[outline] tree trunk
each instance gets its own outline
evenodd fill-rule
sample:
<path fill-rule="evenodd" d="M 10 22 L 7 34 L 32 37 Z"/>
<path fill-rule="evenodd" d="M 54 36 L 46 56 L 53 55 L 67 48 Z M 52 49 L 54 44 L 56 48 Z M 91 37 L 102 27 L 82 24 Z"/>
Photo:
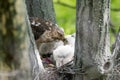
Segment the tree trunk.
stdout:
<path fill-rule="evenodd" d="M 28 43 L 29 47 L 28 46 L 29 52 L 29 58 L 31 65 L 31 69 L 32 71 L 31 70 L 32 76 L 32 80 L 42 80 L 43 75 L 45 72 L 44 65 L 43 67 L 42 60 L 41 61 L 40 56 L 35 43 L 34 37 L 32 33 L 32 31 L 30 25 L 29 26 L 27 29 L 28 31 L 28 37 L 29 35 L 28 39 Z M 29 23 L 28 22 L 28 24 L 29 24 Z"/>
<path fill-rule="evenodd" d="M 111 69 L 113 65 L 112 61 L 110 57 L 111 56 L 110 49 L 109 32 L 109 28 L 108 24 L 109 20 L 109 7 L 110 1 L 108 0 L 77 0 L 77 14 L 76 31 L 75 56 L 75 67 L 77 71 L 75 71 L 76 73 L 73 78 L 75 78 L 72 80 L 103 80 L 106 78 L 104 74 L 109 72 Z"/>
<path fill-rule="evenodd" d="M 26 3 L 29 17 L 37 17 L 48 20 L 53 21 L 51 22 L 56 23 L 55 15 L 54 11 L 53 2 L 52 0 L 26 0 Z"/>
<path fill-rule="evenodd" d="M 0 65 L 1 65 L 0 70 L 0 80 L 33 80 L 31 75 L 31 64 L 29 60 L 29 50 L 28 37 L 27 30 L 29 25 L 27 23 L 26 25 L 25 17 L 27 20 L 27 15 L 25 3 L 24 2 L 26 1 L 22 0 L 10 0 L 6 1 L 2 0 L 1 2 L 0 9 L 0 60 L 1 58 Z"/>

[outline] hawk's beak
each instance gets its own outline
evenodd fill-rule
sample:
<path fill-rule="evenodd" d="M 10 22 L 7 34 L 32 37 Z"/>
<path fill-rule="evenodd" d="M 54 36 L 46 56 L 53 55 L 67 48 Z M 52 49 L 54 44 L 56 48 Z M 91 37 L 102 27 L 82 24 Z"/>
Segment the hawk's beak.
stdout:
<path fill-rule="evenodd" d="M 65 37 L 62 41 L 64 42 L 64 45 L 68 44 L 68 41 Z"/>

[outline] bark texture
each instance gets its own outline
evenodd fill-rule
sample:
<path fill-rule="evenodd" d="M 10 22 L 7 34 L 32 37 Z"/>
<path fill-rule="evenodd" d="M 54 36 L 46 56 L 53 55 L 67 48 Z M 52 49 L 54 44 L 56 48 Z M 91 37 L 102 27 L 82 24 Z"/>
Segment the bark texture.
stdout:
<path fill-rule="evenodd" d="M 27 9 L 28 11 L 29 17 L 37 17 L 48 20 L 52 21 L 54 24 L 56 22 L 54 10 L 53 5 L 53 1 L 51 0 L 26 0 Z"/>
<path fill-rule="evenodd" d="M 32 80 L 31 73 L 31 68 L 29 58 L 29 54 L 28 47 L 29 47 L 28 43 L 27 39 L 28 40 L 27 30 L 28 26 L 26 23 L 25 18 L 27 18 L 27 14 L 26 10 L 25 1 L 23 0 L 9 0 L 7 1 L 1 0 L 0 5 L 0 66 L 1 64 L 0 71 L 0 80 Z"/>
<path fill-rule="evenodd" d="M 33 36 L 31 27 L 30 27 L 28 19 L 27 19 L 29 27 L 27 28 L 28 32 L 28 37 L 29 35 L 28 39 L 28 43 L 29 47 L 28 46 L 29 54 L 29 59 L 31 64 L 31 68 L 32 72 L 31 70 L 32 76 L 32 80 L 42 80 L 43 75 L 45 71 L 44 67 L 42 63 L 42 60 L 40 58 L 39 51 L 38 51 L 35 43 L 34 36 Z"/>
<path fill-rule="evenodd" d="M 105 79 L 104 74 L 110 71 L 112 66 L 112 61 L 110 58 L 110 52 L 109 31 L 109 24 L 108 26 L 109 18 L 109 7 L 110 1 L 108 0 L 77 0 L 77 11 L 76 34 L 75 59 L 75 67 L 77 71 L 76 70 L 76 75 L 75 75 L 73 80 L 101 80 Z"/>
<path fill-rule="evenodd" d="M 110 74 L 108 76 L 107 80 L 119 80 L 120 78 L 120 30 L 116 38 L 115 47 L 113 51 L 113 53 L 112 58 L 114 62 L 114 65 L 112 69 Z"/>

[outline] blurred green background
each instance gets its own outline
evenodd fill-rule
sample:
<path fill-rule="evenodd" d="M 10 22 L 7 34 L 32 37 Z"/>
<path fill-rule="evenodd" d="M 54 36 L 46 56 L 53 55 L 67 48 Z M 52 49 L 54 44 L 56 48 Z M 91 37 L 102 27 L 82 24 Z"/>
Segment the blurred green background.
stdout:
<path fill-rule="evenodd" d="M 76 15 L 76 7 L 75 9 L 76 4 L 76 0 L 54 0 L 54 5 L 56 16 L 57 22 L 59 26 L 63 27 L 66 35 L 69 34 L 71 34 L 75 32 Z M 110 27 L 110 36 L 111 44 L 113 44 L 115 40 L 116 32 L 117 34 L 119 27 L 120 29 L 120 0 L 111 0 L 111 8 L 110 13 L 111 11 L 110 16 L 110 24 L 111 22 Z"/>
<path fill-rule="evenodd" d="M 56 16 L 57 21 L 58 25 L 64 28 L 65 32 L 65 34 L 70 34 L 75 32 L 75 24 L 76 18 L 75 20 L 76 16 L 76 10 L 77 9 L 66 6 L 67 5 L 71 6 L 74 7 L 76 6 L 76 2 L 75 1 L 77 0 L 54 0 L 54 5 Z M 63 4 L 67 4 L 65 5 Z"/>

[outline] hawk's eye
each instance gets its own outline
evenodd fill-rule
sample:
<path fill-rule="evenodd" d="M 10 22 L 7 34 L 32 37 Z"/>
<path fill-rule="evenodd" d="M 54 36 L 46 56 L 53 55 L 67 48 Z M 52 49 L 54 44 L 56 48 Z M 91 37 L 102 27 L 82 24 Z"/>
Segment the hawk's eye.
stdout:
<path fill-rule="evenodd" d="M 60 37 L 63 37 L 62 33 L 61 35 L 60 33 Z"/>

